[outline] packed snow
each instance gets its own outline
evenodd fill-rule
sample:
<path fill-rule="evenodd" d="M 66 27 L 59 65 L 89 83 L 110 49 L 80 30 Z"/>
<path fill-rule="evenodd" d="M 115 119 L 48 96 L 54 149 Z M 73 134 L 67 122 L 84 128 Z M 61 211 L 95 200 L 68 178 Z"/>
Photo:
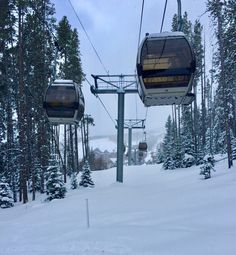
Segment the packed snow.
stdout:
<path fill-rule="evenodd" d="M 211 179 L 205 180 L 199 175 L 200 166 L 182 169 L 163 171 L 159 165 L 124 166 L 124 183 L 116 183 L 116 169 L 93 172 L 92 177 L 95 184 L 95 188 L 80 188 L 76 190 L 69 190 L 65 199 L 44 202 L 45 196 L 38 197 L 37 201 L 23 205 L 19 203 L 9 209 L 0 209 L 0 255 L 84 255 L 136 255 L 140 254 L 153 255 L 236 255 L 236 166 L 228 170 L 226 159 L 217 163 Z"/>

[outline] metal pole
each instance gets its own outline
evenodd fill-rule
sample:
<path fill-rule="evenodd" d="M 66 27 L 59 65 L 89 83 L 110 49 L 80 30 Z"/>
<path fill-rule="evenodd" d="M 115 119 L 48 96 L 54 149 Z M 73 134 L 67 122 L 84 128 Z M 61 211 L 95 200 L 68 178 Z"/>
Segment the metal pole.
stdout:
<path fill-rule="evenodd" d="M 182 13 L 181 8 L 181 0 L 177 0 L 178 6 L 178 26 L 177 30 L 180 31 L 182 30 L 182 15 L 181 11 Z"/>
<path fill-rule="evenodd" d="M 84 136 L 84 117 L 81 121 L 81 134 L 82 144 L 82 148 L 83 158 L 85 158 L 85 152 L 84 145 L 85 141 Z"/>
<path fill-rule="evenodd" d="M 87 124 L 86 127 L 86 150 L 87 160 L 89 157 L 89 118 L 87 114 L 86 118 L 87 122 L 85 123 Z"/>
<path fill-rule="evenodd" d="M 120 89 L 117 91 L 118 95 L 118 121 L 117 140 L 117 182 L 123 182 L 123 157 L 124 139 L 124 97 L 125 93 L 123 89 Z"/>
<path fill-rule="evenodd" d="M 78 144 L 78 126 L 76 125 L 74 125 L 75 135 L 75 158 L 76 168 L 76 172 L 78 171 L 79 167 L 79 159 Z"/>
<path fill-rule="evenodd" d="M 95 85 L 91 87 L 91 92 L 96 95 L 99 94 L 118 94 L 118 109 L 117 132 L 117 170 L 116 181 L 123 182 L 123 170 L 124 138 L 124 99 L 125 93 L 129 93 L 129 94 L 138 92 L 137 88 L 136 75 L 124 75 L 91 75 L 94 79 Z M 106 88 L 100 86 L 100 84 L 106 83 Z M 113 79 L 111 82 L 111 78 Z"/>
<path fill-rule="evenodd" d="M 89 215 L 89 208 L 88 199 L 86 199 L 86 216 L 87 224 L 87 228 L 91 227 L 90 226 Z"/>
<path fill-rule="evenodd" d="M 128 145 L 128 163 L 129 167 L 131 165 L 131 161 L 132 155 L 131 156 L 132 152 L 132 127 L 129 127 L 128 132 L 128 142 L 129 140 Z"/>

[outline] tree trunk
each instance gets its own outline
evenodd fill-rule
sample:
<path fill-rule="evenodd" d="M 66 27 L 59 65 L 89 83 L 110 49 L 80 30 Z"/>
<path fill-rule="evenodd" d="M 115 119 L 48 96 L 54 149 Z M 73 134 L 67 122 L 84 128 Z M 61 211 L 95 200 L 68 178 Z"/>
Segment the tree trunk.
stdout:
<path fill-rule="evenodd" d="M 75 160 L 76 172 L 80 171 L 79 170 L 79 158 L 78 143 L 78 126 L 76 125 L 74 125 L 75 135 Z"/>
<path fill-rule="evenodd" d="M 20 176 L 21 182 L 20 180 L 23 199 L 23 203 L 27 203 L 28 201 L 27 188 L 27 177 L 26 154 L 26 142 L 25 144 L 26 133 L 25 129 L 26 125 L 26 101 L 25 94 L 24 73 L 23 52 L 23 16 L 21 7 L 19 7 L 19 14 L 18 27 L 19 31 L 18 38 L 18 60 L 19 82 L 18 104 L 18 114 L 19 136 L 19 142 L 22 155 L 21 154 L 20 165 Z"/>
<path fill-rule="evenodd" d="M 224 124 L 226 136 L 226 142 L 228 158 L 228 166 L 229 168 L 233 165 L 232 154 L 231 140 L 230 129 L 229 117 L 230 111 L 228 103 L 229 101 L 229 96 L 228 85 L 226 81 L 225 64 L 224 44 L 223 35 L 223 25 L 221 9 L 221 4 L 222 3 L 218 2 L 217 14 L 218 28 L 217 26 L 218 32 L 219 49 L 220 53 L 220 69 L 221 67 L 220 74 L 220 85 L 222 89 L 223 104 L 224 110 Z"/>
<path fill-rule="evenodd" d="M 69 125 L 70 137 L 70 149 L 71 165 L 72 171 L 74 174 L 75 170 L 75 166 L 74 162 L 75 164 L 74 155 L 74 143 L 73 139 L 74 140 L 73 138 L 72 125 Z"/>
<path fill-rule="evenodd" d="M 193 113 L 194 119 L 194 143 L 195 159 L 197 163 L 198 161 L 198 143 L 197 139 L 198 135 L 198 130 L 197 125 L 198 127 L 197 118 L 197 84 L 198 83 L 194 82 L 194 92 L 195 96 L 194 105 L 194 115 Z"/>
<path fill-rule="evenodd" d="M 205 90 L 206 82 L 205 71 L 206 73 L 205 66 L 205 41 L 204 42 L 204 62 L 202 66 L 201 67 L 201 96 L 202 114 L 202 135 L 201 133 L 202 141 L 202 147 L 201 145 L 203 152 L 203 156 L 205 153 L 206 135 L 206 114 L 205 97 Z M 205 40 L 205 37 L 204 39 Z"/>
<path fill-rule="evenodd" d="M 64 158 L 63 169 L 64 183 L 68 182 L 67 181 L 67 127 L 68 126 L 64 125 Z"/>

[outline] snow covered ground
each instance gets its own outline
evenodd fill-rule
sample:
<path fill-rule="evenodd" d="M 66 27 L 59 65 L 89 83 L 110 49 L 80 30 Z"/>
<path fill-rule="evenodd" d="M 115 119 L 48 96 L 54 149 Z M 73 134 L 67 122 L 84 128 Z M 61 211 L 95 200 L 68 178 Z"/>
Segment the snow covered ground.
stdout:
<path fill-rule="evenodd" d="M 95 184 L 95 188 L 81 188 L 75 191 L 69 191 L 65 199 L 52 201 L 47 203 L 43 202 L 43 197 L 35 202 L 31 202 L 25 205 L 19 204 L 10 209 L 0 210 L 0 255 L 84 255 L 137 255 L 141 254 L 154 255 L 232 255 L 236 254 L 236 166 L 229 170 L 226 161 L 220 161 L 216 166 L 216 171 L 212 175 L 211 179 L 203 180 L 199 173 L 199 167 L 169 171 L 162 170 L 160 165 L 124 167 L 124 184 L 116 183 L 116 169 L 112 169 L 91 173 Z M 86 198 L 89 204 L 90 228 L 87 227 L 86 212 Z"/>

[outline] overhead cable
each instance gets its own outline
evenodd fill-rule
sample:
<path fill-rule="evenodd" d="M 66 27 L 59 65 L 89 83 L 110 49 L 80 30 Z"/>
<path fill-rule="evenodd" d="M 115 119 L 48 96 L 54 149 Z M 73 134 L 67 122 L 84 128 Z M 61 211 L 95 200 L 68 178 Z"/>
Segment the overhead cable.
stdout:
<path fill-rule="evenodd" d="M 139 47 L 141 34 L 142 26 L 143 15 L 144 9 L 144 4 L 145 0 L 143 0 L 142 3 L 141 15 L 140 20 L 139 32 L 138 41 L 138 49 Z"/>
<path fill-rule="evenodd" d="M 101 59 L 101 58 L 98 53 L 89 36 L 85 28 L 78 15 L 71 1 L 72 0 L 68 0 L 69 3 L 74 12 L 74 13 L 78 20 L 87 38 L 95 53 L 98 59 L 106 73 L 109 75 L 109 71 L 106 68 Z"/>
<path fill-rule="evenodd" d="M 141 35 L 142 27 L 143 18 L 144 8 L 145 0 L 143 0 L 142 3 L 141 13 L 140 18 L 139 35 L 138 40 L 138 50 L 139 48 Z M 145 117 L 145 121 L 146 121 L 148 110 L 148 109 L 147 107 Z M 136 102 L 136 119 L 137 117 L 137 100 Z"/>
<path fill-rule="evenodd" d="M 108 110 L 107 109 L 105 105 L 102 101 L 100 97 L 96 94 L 97 95 L 95 95 L 98 100 L 99 100 L 103 107 L 106 112 L 111 120 L 116 127 L 116 122 L 115 121 L 112 117 Z M 86 77 L 85 78 L 85 79 L 90 86 L 91 88 L 92 86 L 92 85 Z"/>
<path fill-rule="evenodd" d="M 161 26 L 160 33 L 162 33 L 163 26 L 165 18 L 166 9 L 168 0 L 166 0 L 165 3 L 164 9 L 163 13 Z"/>
<path fill-rule="evenodd" d="M 105 105 L 102 101 L 98 95 L 96 96 L 101 103 L 108 115 L 111 120 L 116 127 L 116 123 L 114 119 L 113 119 L 111 115 L 107 109 Z"/>

